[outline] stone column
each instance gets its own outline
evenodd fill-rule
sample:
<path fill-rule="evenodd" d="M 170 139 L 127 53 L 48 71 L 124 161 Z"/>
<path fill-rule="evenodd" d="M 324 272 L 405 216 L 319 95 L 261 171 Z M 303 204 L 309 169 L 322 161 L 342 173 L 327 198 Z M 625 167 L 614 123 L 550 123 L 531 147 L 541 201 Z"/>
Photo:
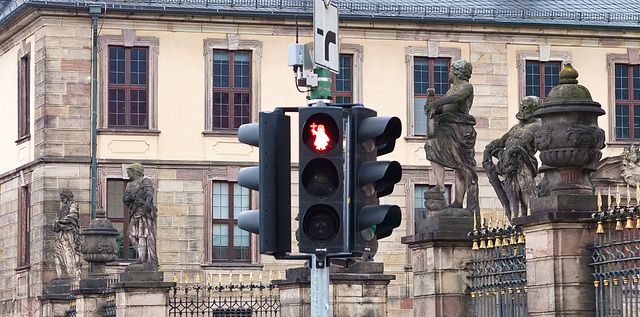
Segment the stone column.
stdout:
<path fill-rule="evenodd" d="M 419 317 L 425 316 L 442 317 L 462 317 L 471 316 L 471 297 L 468 289 L 469 285 L 467 263 L 471 259 L 472 241 L 466 234 L 473 228 L 472 222 L 468 222 L 469 227 L 467 231 L 422 233 L 402 238 L 402 244 L 408 244 L 412 251 L 413 259 L 414 316 Z"/>
<path fill-rule="evenodd" d="M 387 316 L 387 290 L 389 282 L 396 276 L 383 274 L 383 263 L 361 262 L 353 265 L 347 269 L 335 265 L 331 267 L 330 280 L 330 311 L 329 315 L 336 317 L 349 316 L 354 317 L 358 316 L 377 317 Z M 278 287 L 280 293 L 282 317 L 311 317 L 310 282 L 310 268 L 297 268 L 287 270 L 287 280 L 273 281 Z"/>
<path fill-rule="evenodd" d="M 168 316 L 169 310 L 169 292 L 171 287 L 176 285 L 172 282 L 125 282 L 115 284 L 114 288 L 116 292 L 116 312 L 117 316 L 127 317 L 150 316 Z"/>
<path fill-rule="evenodd" d="M 594 244 L 596 233 L 596 226 L 590 217 L 592 212 L 596 210 L 596 195 L 560 195 L 539 198 L 532 201 L 531 215 L 514 219 L 514 224 L 521 224 L 526 237 L 527 281 L 528 290 L 527 301 L 530 316 L 595 316 L 594 288 L 591 276 L 591 251 L 586 248 Z"/>

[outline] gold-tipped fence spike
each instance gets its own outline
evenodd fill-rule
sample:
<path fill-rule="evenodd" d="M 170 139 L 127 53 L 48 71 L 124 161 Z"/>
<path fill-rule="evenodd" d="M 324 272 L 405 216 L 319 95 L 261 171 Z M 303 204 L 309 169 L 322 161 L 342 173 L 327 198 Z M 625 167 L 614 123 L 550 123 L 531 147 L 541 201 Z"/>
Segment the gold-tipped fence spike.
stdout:
<path fill-rule="evenodd" d="M 496 236 L 495 241 L 494 243 L 495 247 L 500 247 L 502 246 L 501 239 L 499 236 Z"/>
<path fill-rule="evenodd" d="M 525 237 L 523 233 L 522 233 L 518 235 L 518 239 L 517 243 L 520 244 L 524 244 L 525 242 Z"/>
<path fill-rule="evenodd" d="M 611 189 L 612 188 L 608 187 L 608 193 L 607 198 L 608 210 L 611 210 L 612 208 L 611 193 Z"/>
<path fill-rule="evenodd" d="M 527 205 L 527 216 L 531 216 L 531 210 L 530 205 Z"/>
<path fill-rule="evenodd" d="M 250 272 L 249 279 L 252 284 L 254 281 L 254 279 L 253 272 Z"/>
<path fill-rule="evenodd" d="M 633 224 L 632 217 L 627 217 L 626 220 L 627 218 L 625 229 L 631 229 L 633 228 Z"/>
<path fill-rule="evenodd" d="M 195 282 L 196 284 L 200 284 L 200 282 L 201 282 L 199 273 L 196 274 Z"/>
<path fill-rule="evenodd" d="M 616 185 L 616 207 L 619 208 L 620 208 L 621 197 L 620 194 L 619 185 Z"/>
<path fill-rule="evenodd" d="M 484 228 L 485 226 L 485 220 L 482 210 L 480 210 L 481 228 Z"/>
<path fill-rule="evenodd" d="M 472 250 L 478 250 L 479 248 L 477 240 L 478 239 L 474 239 L 473 242 L 472 246 Z"/>
<path fill-rule="evenodd" d="M 211 275 L 212 274 L 207 274 L 207 284 L 208 284 L 210 285 L 212 280 Z"/>
<path fill-rule="evenodd" d="M 490 238 L 488 238 L 487 241 L 487 248 L 492 248 L 494 247 L 493 242 L 494 241 Z"/>
<path fill-rule="evenodd" d="M 500 227 L 499 226 L 500 217 L 499 210 L 496 210 L 496 228 Z"/>
<path fill-rule="evenodd" d="M 511 233 L 510 238 L 510 243 L 511 245 L 515 245 L 517 244 L 516 235 L 515 233 Z"/>
<path fill-rule="evenodd" d="M 222 282 L 222 275 L 220 272 L 218 275 L 218 283 L 221 284 Z"/>
<path fill-rule="evenodd" d="M 187 273 L 185 273 L 184 276 L 184 283 L 187 284 L 189 283 L 189 277 Z"/>
<path fill-rule="evenodd" d="M 631 205 L 631 199 L 629 185 L 627 182 L 626 189 L 627 203 L 627 207 L 630 207 Z"/>
<path fill-rule="evenodd" d="M 602 221 L 598 221 L 597 226 L 597 228 L 596 233 L 599 234 L 603 234 L 604 232 Z"/>
<path fill-rule="evenodd" d="M 622 223 L 621 219 L 619 218 L 617 219 L 616 220 L 616 225 L 615 230 L 617 231 L 621 231 L 623 230 Z"/>
<path fill-rule="evenodd" d="M 475 209 L 473 211 L 473 230 L 476 231 L 477 231 L 477 219 Z"/>
<path fill-rule="evenodd" d="M 506 235 L 504 235 L 503 238 L 502 245 L 505 246 L 509 245 L 509 243 L 508 239 Z"/>
<path fill-rule="evenodd" d="M 263 281 L 263 273 L 264 272 L 260 271 L 259 276 L 259 283 L 261 284 Z"/>
<path fill-rule="evenodd" d="M 599 189 L 596 189 L 597 195 L 597 203 L 598 211 L 602 211 L 602 197 L 601 193 Z"/>
<path fill-rule="evenodd" d="M 231 273 L 229 273 L 229 284 L 233 284 L 233 274 Z"/>
<path fill-rule="evenodd" d="M 493 216 L 490 216 L 489 219 L 489 228 L 493 228 Z"/>
<path fill-rule="evenodd" d="M 270 282 L 271 281 L 273 280 L 273 272 L 271 269 L 269 272 L 269 278 L 268 276 Z"/>
<path fill-rule="evenodd" d="M 593 282 L 594 286 L 594 287 L 598 288 L 600 283 L 599 281 L 595 281 Z"/>
<path fill-rule="evenodd" d="M 243 273 L 240 273 L 239 276 L 239 277 L 238 279 L 241 285 L 243 282 Z"/>
<path fill-rule="evenodd" d="M 174 273 L 173 280 L 174 283 L 178 283 L 178 279 L 177 274 Z"/>
<path fill-rule="evenodd" d="M 485 239 L 481 239 L 480 241 L 480 245 L 479 248 L 482 249 L 486 249 L 487 246 L 486 245 Z"/>

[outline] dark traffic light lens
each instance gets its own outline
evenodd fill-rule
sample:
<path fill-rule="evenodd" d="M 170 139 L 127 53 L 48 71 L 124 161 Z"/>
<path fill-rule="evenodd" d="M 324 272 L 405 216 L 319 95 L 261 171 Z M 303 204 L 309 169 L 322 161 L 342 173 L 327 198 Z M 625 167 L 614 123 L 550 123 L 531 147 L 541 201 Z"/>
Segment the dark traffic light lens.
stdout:
<path fill-rule="evenodd" d="M 342 139 L 338 125 L 335 121 L 334 118 L 327 114 L 323 113 L 317 113 L 310 116 L 304 124 L 302 134 L 302 139 L 304 143 L 310 150 L 321 153 L 324 152 L 328 152 L 332 150 L 338 142 L 342 142 Z"/>
<path fill-rule="evenodd" d="M 302 185 L 308 193 L 316 197 L 326 197 L 335 193 L 339 185 L 339 179 L 338 172 L 334 164 L 327 159 L 321 158 L 317 158 L 310 161 L 304 169 L 302 173 Z"/>
<path fill-rule="evenodd" d="M 338 215 L 335 209 L 327 205 L 314 205 L 307 212 L 303 221 L 303 230 L 306 236 L 311 240 L 317 242 L 323 242 L 332 240 L 338 233 L 340 223 Z"/>

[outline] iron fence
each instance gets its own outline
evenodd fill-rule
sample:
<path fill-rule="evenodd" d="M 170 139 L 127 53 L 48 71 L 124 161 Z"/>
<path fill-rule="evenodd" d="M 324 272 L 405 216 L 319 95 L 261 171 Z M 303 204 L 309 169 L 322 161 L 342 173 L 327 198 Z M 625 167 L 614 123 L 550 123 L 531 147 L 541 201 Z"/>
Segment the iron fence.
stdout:
<path fill-rule="evenodd" d="M 480 230 L 475 229 L 469 233 L 473 240 L 471 260 L 468 265 L 469 269 L 469 277 L 471 281 L 472 313 L 474 317 L 528 316 L 527 301 L 526 270 L 526 261 L 524 253 L 525 239 L 521 226 L 492 226 L 490 221 L 488 226 L 482 225 Z"/>
<path fill-rule="evenodd" d="M 108 291 L 104 293 L 107 294 L 105 306 L 104 304 L 103 308 L 103 316 L 106 317 L 116 317 L 116 306 L 115 291 L 111 290 Z"/>
<path fill-rule="evenodd" d="M 640 207 L 631 205 L 629 193 L 627 188 L 627 206 L 620 206 L 620 193 L 616 194 L 616 207 L 611 206 L 611 195 L 608 196 L 608 210 L 593 213 L 593 217 L 597 222 L 596 236 L 592 252 L 593 282 L 595 291 L 596 316 L 638 316 L 640 311 Z M 602 211 L 602 199 L 598 194 L 598 209 Z M 636 190 L 638 196 L 640 191 Z M 637 202 L 640 197 L 636 197 Z"/>
<path fill-rule="evenodd" d="M 251 273 L 249 284 L 243 284 L 243 275 L 239 274 L 239 283 L 234 285 L 232 276 L 229 277 L 229 284 L 222 284 L 221 276 L 219 276 L 217 285 L 211 284 L 211 275 L 207 275 L 207 283 L 200 284 L 199 274 L 196 277 L 196 283 L 191 285 L 188 282 L 188 275 L 185 279 L 185 283 L 180 286 L 173 286 L 169 306 L 169 316 L 200 316 L 223 317 L 279 317 L 281 312 L 281 304 L 278 290 L 275 285 L 269 283 L 262 284 L 262 274 L 260 273 L 259 282 L 255 284 Z M 173 280 L 177 283 L 177 276 Z"/>
<path fill-rule="evenodd" d="M 69 310 L 67 310 L 65 316 L 68 317 L 76 317 L 76 302 L 74 297 L 71 301 Z"/>

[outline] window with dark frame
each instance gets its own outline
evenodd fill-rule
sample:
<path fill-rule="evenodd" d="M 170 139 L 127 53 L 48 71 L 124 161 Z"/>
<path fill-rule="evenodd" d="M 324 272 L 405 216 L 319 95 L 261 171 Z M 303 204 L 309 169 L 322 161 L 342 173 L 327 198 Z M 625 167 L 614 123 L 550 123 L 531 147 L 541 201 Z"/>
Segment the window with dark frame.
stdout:
<path fill-rule="evenodd" d="M 108 93 L 108 124 L 109 128 L 124 128 L 147 129 L 149 112 L 148 105 L 148 48 L 133 47 L 135 48 L 109 46 Z"/>
<path fill-rule="evenodd" d="M 30 214 L 31 210 L 30 201 L 30 186 L 19 186 L 18 205 L 18 255 L 17 268 L 23 268 L 30 265 Z"/>
<path fill-rule="evenodd" d="M 537 96 L 544 100 L 546 100 L 548 94 L 552 88 L 559 84 L 559 73 L 561 69 L 561 62 L 549 62 L 527 61 L 525 68 L 525 96 Z"/>
<path fill-rule="evenodd" d="M 427 134 L 427 120 L 424 108 L 427 98 L 427 88 L 435 88 L 435 97 L 438 99 L 445 95 L 449 87 L 449 77 L 450 59 L 446 58 L 435 58 L 415 57 L 414 60 L 414 125 L 414 135 L 423 136 Z"/>
<path fill-rule="evenodd" d="M 331 89 L 334 103 L 353 103 L 353 55 L 349 54 L 340 54 L 339 61 L 340 59 L 339 74 L 332 74 L 332 85 Z"/>
<path fill-rule="evenodd" d="M 213 50 L 213 130 L 225 130 L 238 129 L 240 125 L 250 122 L 251 116 L 251 51 L 239 51 Z"/>
<path fill-rule="evenodd" d="M 30 136 L 30 54 L 26 54 L 25 56 L 21 57 L 19 62 L 18 87 L 18 140 L 22 140 Z"/>
<path fill-rule="evenodd" d="M 435 187 L 434 185 L 416 184 L 414 188 L 414 207 L 415 217 L 414 226 L 417 226 L 417 222 L 420 220 L 425 219 L 429 212 L 429 211 L 425 206 L 425 201 L 424 194 L 429 190 Z M 451 185 L 445 184 L 445 195 L 447 206 L 451 200 Z"/>
<path fill-rule="evenodd" d="M 250 261 L 250 233 L 240 229 L 237 224 L 237 218 L 241 211 L 250 210 L 251 200 L 250 190 L 242 187 L 236 183 L 222 182 L 213 182 L 212 193 L 212 257 L 212 261 L 229 261 L 246 262 Z"/>
<path fill-rule="evenodd" d="M 135 248 L 129 239 L 128 235 L 129 215 L 129 211 L 127 207 L 123 202 L 123 197 L 127 182 L 127 180 L 117 179 L 107 179 L 107 201 L 106 216 L 112 223 L 114 227 L 118 230 L 119 234 L 117 241 L 119 248 L 117 259 L 121 261 L 137 260 L 137 253 Z M 127 248 L 123 247 L 127 244 Z"/>
<path fill-rule="evenodd" d="M 632 65 L 616 64 L 615 69 L 615 96 L 616 100 L 615 119 L 615 130 L 616 140 L 636 140 L 640 139 L 640 66 Z"/>

